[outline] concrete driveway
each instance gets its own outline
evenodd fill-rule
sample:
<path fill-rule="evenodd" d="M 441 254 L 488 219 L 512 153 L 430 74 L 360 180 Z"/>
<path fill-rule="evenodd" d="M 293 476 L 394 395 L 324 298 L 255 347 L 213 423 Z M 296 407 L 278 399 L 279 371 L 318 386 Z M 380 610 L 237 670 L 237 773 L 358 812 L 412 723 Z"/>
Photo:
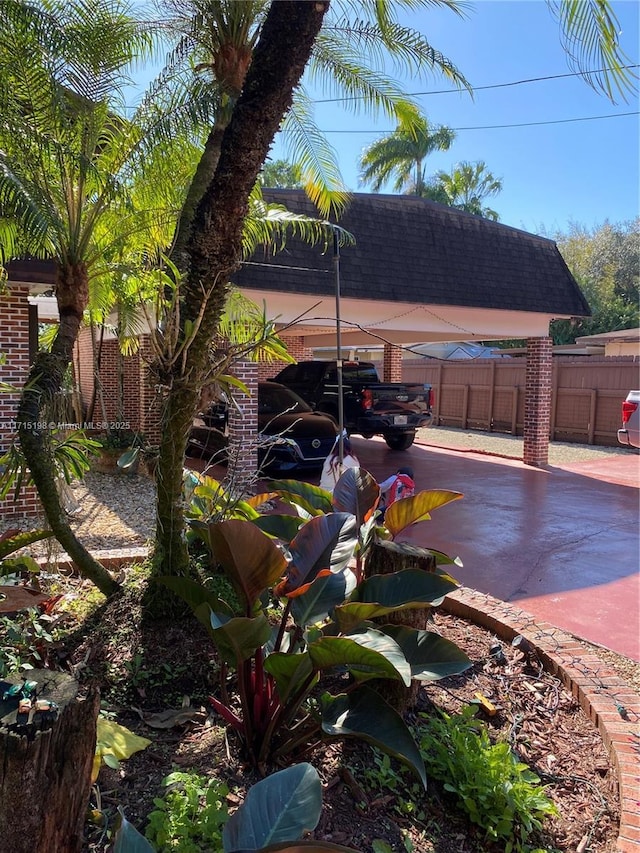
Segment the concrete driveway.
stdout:
<path fill-rule="evenodd" d="M 507 601 L 575 635 L 640 661 L 640 583 L 639 514 L 640 458 L 635 452 L 543 469 L 531 468 L 516 460 L 415 444 L 406 452 L 390 452 L 381 439 L 352 438 L 352 446 L 362 465 L 380 481 L 402 465 L 413 466 L 417 489 L 446 488 L 464 492 L 464 499 L 435 511 L 431 521 L 416 524 L 406 540 L 460 557 L 464 566 L 453 574 L 465 585 Z"/>

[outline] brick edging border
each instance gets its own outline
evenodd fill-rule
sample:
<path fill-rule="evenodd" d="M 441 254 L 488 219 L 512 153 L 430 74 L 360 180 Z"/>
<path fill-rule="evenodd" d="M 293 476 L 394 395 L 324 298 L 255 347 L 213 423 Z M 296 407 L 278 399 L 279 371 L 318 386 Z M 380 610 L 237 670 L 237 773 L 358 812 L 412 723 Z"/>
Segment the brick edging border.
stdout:
<path fill-rule="evenodd" d="M 460 588 L 446 597 L 442 606 L 447 612 L 466 619 L 490 630 L 502 639 L 509 640 L 521 634 L 533 647 L 547 670 L 558 677 L 577 699 L 584 711 L 598 730 L 617 775 L 621 814 L 616 850 L 622 853 L 640 853 L 640 696 L 595 654 L 589 653 L 576 638 L 544 621 L 536 621 L 532 615 L 510 604 L 468 588 Z"/>
<path fill-rule="evenodd" d="M 621 814 L 616 850 L 620 853 L 640 853 L 640 696 L 595 654 L 587 652 L 578 639 L 547 622 L 537 621 L 528 612 L 481 592 L 462 587 L 445 597 L 442 607 L 446 611 L 490 630 L 503 640 L 510 640 L 521 634 L 530 643 L 547 670 L 559 678 L 577 700 L 600 734 L 617 776 Z M 114 569 L 132 562 L 146 560 L 149 549 L 139 547 L 97 552 L 93 555 L 107 568 Z M 73 566 L 60 555 L 58 566 Z M 626 714 L 626 718 L 621 715 L 619 708 Z"/>

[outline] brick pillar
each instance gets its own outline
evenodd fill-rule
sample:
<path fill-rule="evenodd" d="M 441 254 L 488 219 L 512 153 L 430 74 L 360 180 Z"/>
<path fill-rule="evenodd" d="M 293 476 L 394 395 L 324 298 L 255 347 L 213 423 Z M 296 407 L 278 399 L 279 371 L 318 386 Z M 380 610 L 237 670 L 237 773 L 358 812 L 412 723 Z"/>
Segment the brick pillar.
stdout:
<path fill-rule="evenodd" d="M 303 336 L 291 336 L 283 339 L 289 353 L 297 361 L 305 361 L 313 359 L 313 350 L 305 345 Z M 258 381 L 264 381 L 275 376 L 285 365 L 281 361 L 274 362 L 260 361 L 258 364 Z"/>
<path fill-rule="evenodd" d="M 11 286 L 0 294 L 0 352 L 4 360 L 0 365 L 0 380 L 16 388 L 16 391 L 0 391 L 0 457 L 11 445 L 16 438 L 15 424 L 22 385 L 27 377 L 31 362 L 29 348 L 29 311 L 28 302 L 29 288 L 25 286 Z M 15 502 L 12 491 L 7 498 L 0 502 L 0 534 L 5 527 L 19 524 L 24 519 L 42 515 L 42 508 L 34 486 L 24 486 Z"/>
<path fill-rule="evenodd" d="M 402 382 L 402 349 L 392 344 L 384 344 L 383 369 L 383 382 Z"/>
<path fill-rule="evenodd" d="M 551 414 L 552 384 L 552 339 L 548 337 L 542 338 L 531 338 L 527 340 L 527 353 L 525 391 L 524 446 L 523 460 L 525 464 L 541 467 L 548 463 L 548 456 Z"/>
<path fill-rule="evenodd" d="M 254 362 L 239 361 L 234 364 L 233 372 L 235 376 L 245 383 L 252 395 L 235 394 L 236 405 L 229 408 L 229 438 L 228 465 L 226 483 L 237 494 L 250 492 L 258 470 L 257 442 L 258 422 L 257 390 L 258 382 L 258 365 Z"/>

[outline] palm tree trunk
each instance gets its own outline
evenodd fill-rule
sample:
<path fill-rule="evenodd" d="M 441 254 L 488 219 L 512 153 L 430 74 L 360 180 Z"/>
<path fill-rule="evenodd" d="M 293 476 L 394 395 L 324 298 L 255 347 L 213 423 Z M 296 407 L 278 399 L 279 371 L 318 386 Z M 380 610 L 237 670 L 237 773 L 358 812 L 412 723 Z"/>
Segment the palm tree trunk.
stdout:
<path fill-rule="evenodd" d="M 171 257 L 181 272 L 187 271 L 188 263 L 187 247 L 191 232 L 191 228 L 197 207 L 205 192 L 212 180 L 219 160 L 222 140 L 230 115 L 228 111 L 220 111 L 215 124 L 208 135 L 202 155 L 197 167 L 182 208 L 171 253 Z"/>
<path fill-rule="evenodd" d="M 159 493 L 154 566 L 157 573 L 179 574 L 188 571 L 188 553 L 183 531 L 182 474 L 187 438 L 209 363 L 209 350 L 223 310 L 230 276 L 240 265 L 242 254 L 242 232 L 250 194 L 284 115 L 291 106 L 294 90 L 300 81 L 329 3 L 325 0 L 275 0 L 270 7 L 247 76 L 243 91 L 235 106 L 222 140 L 219 160 L 214 176 L 203 193 L 195 211 L 187 244 L 188 262 L 181 303 L 182 341 L 185 337 L 185 323 L 198 325 L 189 346 L 188 360 L 174 369 L 163 415 L 163 435 L 159 463 Z"/>
<path fill-rule="evenodd" d="M 47 428 L 42 423 L 46 404 L 61 390 L 65 373 L 72 359 L 73 349 L 77 339 L 84 310 L 88 302 L 88 279 L 86 267 L 82 264 L 59 267 L 56 291 L 60 320 L 58 332 L 50 353 L 38 353 L 25 384 L 18 409 L 19 440 L 48 522 L 56 538 L 69 555 L 82 575 L 92 580 L 104 595 L 111 595 L 120 588 L 102 565 L 93 558 L 76 537 L 70 527 L 60 500 L 56 484 L 56 477 Z"/>

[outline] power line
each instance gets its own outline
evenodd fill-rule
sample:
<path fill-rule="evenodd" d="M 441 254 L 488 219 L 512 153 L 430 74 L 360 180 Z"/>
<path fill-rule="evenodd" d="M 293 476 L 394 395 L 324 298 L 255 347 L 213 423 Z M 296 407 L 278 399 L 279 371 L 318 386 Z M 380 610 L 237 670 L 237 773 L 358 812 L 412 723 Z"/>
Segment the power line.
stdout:
<path fill-rule="evenodd" d="M 581 117 L 565 119 L 531 122 L 482 126 L 468 126 L 452 128 L 455 131 L 499 129 L 510 128 L 561 124 L 615 118 L 626 116 L 640 115 L 640 111 L 631 111 L 633 112 L 617 113 L 597 116 Z M 353 130 L 341 129 L 339 130 L 322 130 L 323 133 L 358 134 L 371 134 L 375 133 L 380 135 L 397 134 L 398 130 L 351 129 Z"/>
<path fill-rule="evenodd" d="M 591 75 L 617 70 L 613 68 L 603 68 L 584 72 L 573 72 L 561 74 L 536 77 L 502 83 L 471 87 L 473 92 L 510 87 L 531 83 L 576 77 L 588 77 Z M 345 102 L 364 99 L 365 95 L 355 95 L 346 97 L 323 99 L 314 99 L 314 103 L 319 104 Z M 408 97 L 444 94 L 460 93 L 461 89 L 445 89 L 443 90 L 436 90 L 406 93 Z M 621 67 L 625 70 L 639 69 L 640 65 L 634 64 Z"/>

